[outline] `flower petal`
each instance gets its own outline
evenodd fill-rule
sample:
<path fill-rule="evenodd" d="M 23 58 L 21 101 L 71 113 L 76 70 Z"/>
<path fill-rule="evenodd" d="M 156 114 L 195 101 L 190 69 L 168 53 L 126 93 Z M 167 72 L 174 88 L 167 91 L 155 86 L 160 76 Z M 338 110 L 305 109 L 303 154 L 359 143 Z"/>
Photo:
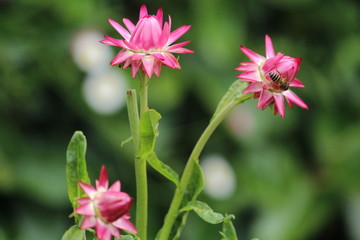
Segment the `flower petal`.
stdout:
<path fill-rule="evenodd" d="M 272 92 L 267 90 L 263 90 L 260 95 L 258 103 L 257 108 L 265 109 L 267 107 L 273 102 L 273 94 Z"/>
<path fill-rule="evenodd" d="M 163 12 L 162 8 L 159 8 L 156 14 L 156 16 L 160 26 L 162 26 L 163 18 Z"/>
<path fill-rule="evenodd" d="M 106 189 L 107 191 L 109 183 L 108 179 L 108 175 L 107 170 L 105 165 L 102 165 L 102 167 L 100 173 L 99 180 L 100 181 L 96 182 L 96 187 L 97 189 L 102 188 Z"/>
<path fill-rule="evenodd" d="M 294 78 L 292 82 L 291 80 L 290 86 L 293 87 L 303 88 L 305 87 L 303 83 L 298 79 L 296 78 Z"/>
<path fill-rule="evenodd" d="M 249 85 L 249 86 L 243 90 L 243 94 L 248 94 L 256 92 L 259 92 L 263 90 L 262 85 L 262 84 L 258 82 L 254 82 L 250 84 Z"/>
<path fill-rule="evenodd" d="M 192 41 L 187 41 L 179 43 L 178 43 L 168 47 L 167 50 L 167 51 L 172 52 L 172 50 L 174 50 L 178 48 L 182 47 L 190 43 Z"/>
<path fill-rule="evenodd" d="M 243 46 L 240 46 L 240 50 L 252 61 L 258 65 L 260 65 L 262 61 L 266 60 L 264 59 L 266 58 L 262 56 Z"/>
<path fill-rule="evenodd" d="M 78 183 L 83 190 L 89 197 L 91 199 L 93 199 L 97 191 L 97 190 L 90 185 L 87 184 L 79 181 Z"/>
<path fill-rule="evenodd" d="M 81 205 L 73 211 L 76 213 L 81 215 L 90 216 L 95 216 L 95 214 L 94 207 L 92 202 L 88 202 L 88 203 Z"/>
<path fill-rule="evenodd" d="M 83 220 L 81 224 L 81 229 L 84 229 L 91 228 L 97 225 L 96 224 L 97 221 L 95 216 L 86 216 Z"/>
<path fill-rule="evenodd" d="M 165 22 L 160 38 L 159 37 L 158 48 L 160 49 L 166 46 L 170 35 L 170 30 L 168 22 Z"/>
<path fill-rule="evenodd" d="M 146 55 L 148 56 L 143 57 L 142 60 L 143 66 L 145 71 L 149 78 L 151 78 L 153 73 L 154 67 L 154 57 L 152 56 Z"/>
<path fill-rule="evenodd" d="M 263 65 L 261 69 L 265 72 L 274 71 L 280 71 L 277 67 L 277 65 L 279 62 L 284 56 L 284 54 L 280 53 L 279 52 L 276 56 L 266 60 Z"/>
<path fill-rule="evenodd" d="M 148 13 L 146 6 L 143 4 L 140 9 L 139 20 L 140 20 L 149 14 Z"/>
<path fill-rule="evenodd" d="M 132 233 L 137 233 L 137 229 L 136 228 L 129 220 L 130 216 L 128 215 L 126 215 L 113 222 L 113 225 L 119 228 Z"/>
<path fill-rule="evenodd" d="M 301 100 L 302 99 L 295 94 L 295 93 L 290 90 L 287 90 L 282 93 L 287 99 L 301 107 L 301 108 L 308 109 L 308 107 L 306 103 Z"/>
<path fill-rule="evenodd" d="M 262 81 L 259 71 L 247 71 L 249 72 L 245 72 L 237 75 L 239 78 L 252 81 L 258 82 L 262 82 Z"/>
<path fill-rule="evenodd" d="M 135 26 L 129 19 L 125 18 L 123 18 L 123 22 L 131 34 L 132 34 L 133 30 L 134 32 Z"/>
<path fill-rule="evenodd" d="M 283 95 L 280 93 L 274 93 L 273 96 L 274 94 L 275 105 L 278 112 L 282 119 L 283 117 L 284 119 L 285 113 L 285 108 Z"/>
<path fill-rule="evenodd" d="M 128 47 L 124 44 L 124 40 L 116 39 L 105 35 L 103 36 L 107 39 L 105 40 L 100 41 L 101 43 L 114 46 L 125 48 L 126 48 Z"/>
<path fill-rule="evenodd" d="M 191 28 L 191 25 L 184 25 L 182 26 L 170 33 L 170 36 L 168 40 L 167 45 L 169 45 L 176 41 L 178 39 L 184 34 Z"/>
<path fill-rule="evenodd" d="M 99 219 L 97 219 L 96 230 L 96 234 L 99 239 L 110 240 L 111 238 L 111 236 L 110 229 L 107 228 L 109 227 L 105 224 Z"/>
<path fill-rule="evenodd" d="M 119 192 L 121 191 L 121 184 L 119 180 L 116 181 L 112 184 L 108 190 L 108 191 L 112 191 Z"/>
<path fill-rule="evenodd" d="M 266 58 L 271 58 L 275 56 L 274 49 L 271 38 L 269 37 L 271 36 L 266 35 L 265 38 L 265 42 L 266 54 Z"/>
<path fill-rule="evenodd" d="M 110 63 L 111 66 L 117 65 L 123 62 L 129 58 L 134 55 L 134 53 L 125 49 L 122 50 L 114 57 Z"/>
<path fill-rule="evenodd" d="M 128 41 L 129 40 L 131 35 L 130 34 L 127 30 L 118 23 L 115 21 L 111 19 L 108 19 L 108 20 L 110 23 L 115 29 L 124 39 Z"/>

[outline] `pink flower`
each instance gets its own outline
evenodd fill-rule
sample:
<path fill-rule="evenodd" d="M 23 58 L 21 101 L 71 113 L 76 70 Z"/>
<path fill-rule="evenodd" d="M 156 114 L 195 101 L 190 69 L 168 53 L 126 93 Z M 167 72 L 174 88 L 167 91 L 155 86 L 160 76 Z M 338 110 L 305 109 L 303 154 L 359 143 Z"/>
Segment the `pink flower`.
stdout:
<path fill-rule="evenodd" d="M 107 39 L 100 41 L 101 43 L 123 48 L 112 60 L 110 65 L 115 66 L 113 65 L 123 64 L 122 68 L 125 69 L 131 65 L 132 77 L 134 78 L 140 68 L 150 79 L 153 73 L 158 76 L 160 75 L 162 64 L 166 65 L 171 68 L 177 69 L 181 68 L 177 60 L 172 53 L 193 53 L 193 51 L 182 47 L 191 42 L 189 41 L 175 44 L 171 46 L 169 46 L 190 29 L 191 25 L 184 25 L 172 32 L 170 32 L 171 26 L 171 19 L 169 15 L 169 21 L 163 24 L 163 12 L 161 8 L 158 10 L 156 15 L 149 15 L 146 6 L 141 5 L 139 20 L 135 26 L 129 19 L 125 18 L 122 20 L 127 28 L 127 30 L 118 23 L 111 19 L 109 19 L 110 24 L 115 28 L 124 39 L 115 39 L 108 36 L 103 36 Z"/>
<path fill-rule="evenodd" d="M 96 234 L 99 239 L 110 240 L 112 235 L 120 239 L 120 235 L 119 228 L 133 233 L 137 233 L 135 226 L 129 221 L 130 217 L 129 211 L 133 200 L 127 193 L 120 191 L 120 181 L 117 181 L 109 188 L 108 176 L 106 167 L 102 166 L 99 178 L 96 182 L 96 189 L 85 183 L 79 181 L 79 185 L 88 196 L 85 198 L 80 198 L 77 200 L 80 205 L 75 211 L 75 213 L 85 216 L 81 224 L 81 229 L 96 227 Z"/>
<path fill-rule="evenodd" d="M 238 75 L 238 76 L 242 81 L 251 83 L 243 92 L 245 94 L 254 93 L 254 98 L 259 98 L 257 107 L 263 109 L 273 104 L 274 106 L 274 114 L 278 113 L 283 119 L 285 115 L 284 97 L 290 107 L 293 107 L 293 102 L 304 109 L 308 109 L 308 107 L 295 93 L 290 90 L 290 87 L 296 87 L 303 88 L 304 84 L 295 77 L 299 70 L 300 66 L 301 58 L 293 58 L 280 53 L 275 54 L 271 38 L 267 34 L 265 37 L 266 57 L 260 55 L 245 47 L 240 46 L 241 51 L 252 61 L 240 63 L 240 66 L 235 69 L 244 72 Z"/>

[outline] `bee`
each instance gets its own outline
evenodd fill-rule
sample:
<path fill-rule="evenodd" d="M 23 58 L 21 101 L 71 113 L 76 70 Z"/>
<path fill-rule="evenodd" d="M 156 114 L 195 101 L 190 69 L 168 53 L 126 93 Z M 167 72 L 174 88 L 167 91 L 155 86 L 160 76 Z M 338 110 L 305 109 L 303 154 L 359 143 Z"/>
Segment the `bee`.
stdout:
<path fill-rule="evenodd" d="M 286 78 L 282 78 L 280 74 L 272 72 L 271 73 L 270 71 L 269 76 L 274 83 L 277 84 L 277 85 L 280 89 L 284 90 L 284 91 L 289 89 L 289 85 L 290 85 Z"/>

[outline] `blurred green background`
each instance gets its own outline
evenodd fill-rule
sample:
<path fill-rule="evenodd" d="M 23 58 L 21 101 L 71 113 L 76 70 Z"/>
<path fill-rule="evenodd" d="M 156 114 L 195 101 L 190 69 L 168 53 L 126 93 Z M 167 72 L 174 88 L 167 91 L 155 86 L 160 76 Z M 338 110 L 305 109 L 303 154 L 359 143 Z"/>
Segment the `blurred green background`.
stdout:
<path fill-rule="evenodd" d="M 208 185 L 200 200 L 207 201 L 216 211 L 236 214 L 235 225 L 240 240 L 258 237 L 262 240 L 316 240 L 325 239 L 360 240 L 360 2 L 353 0 L 243 0 L 126 1 L 122 0 L 0 0 L 0 240 L 58 240 L 74 221 L 67 216 L 72 212 L 67 196 L 65 173 L 65 155 L 67 144 L 75 130 L 82 130 L 88 138 L 88 169 L 93 182 L 98 176 L 100 165 L 108 165 L 111 182 L 120 179 L 124 190 L 135 197 L 131 145 L 119 146 L 130 134 L 124 102 L 126 87 L 137 87 L 138 80 L 129 78 L 130 73 L 108 65 L 117 50 L 98 43 L 103 33 L 120 39 L 106 19 L 111 18 L 119 22 L 125 17 L 137 22 L 139 8 L 144 2 L 152 15 L 162 6 L 165 16 L 171 14 L 174 29 L 185 24 L 191 24 L 193 28 L 178 41 L 193 40 L 188 46 L 196 54 L 180 55 L 181 70 L 163 68 L 160 78 L 153 78 L 150 87 L 150 105 L 163 115 L 160 125 L 160 136 L 156 147 L 159 158 L 181 172 L 194 144 L 207 124 L 221 96 L 235 79 L 238 72 L 234 70 L 241 61 L 249 61 L 238 48 L 241 44 L 264 55 L 264 34 L 270 34 L 276 50 L 293 57 L 303 57 L 303 62 L 298 77 L 305 83 L 306 88 L 293 90 L 310 106 L 308 111 L 295 106 L 291 111 L 287 106 L 285 119 L 274 117 L 269 109 L 263 111 L 256 109 L 256 100 L 251 100 L 234 110 L 212 137 L 202 156 Z M 161 225 L 174 189 L 173 185 L 153 171 L 149 169 L 150 215 L 151 220 L 150 233 L 152 239 Z M 220 239 L 221 226 L 205 224 L 192 213 L 182 239 Z M 210 172 L 211 167 L 219 163 L 218 172 Z M 221 194 L 217 194 L 225 187 L 230 188 Z"/>

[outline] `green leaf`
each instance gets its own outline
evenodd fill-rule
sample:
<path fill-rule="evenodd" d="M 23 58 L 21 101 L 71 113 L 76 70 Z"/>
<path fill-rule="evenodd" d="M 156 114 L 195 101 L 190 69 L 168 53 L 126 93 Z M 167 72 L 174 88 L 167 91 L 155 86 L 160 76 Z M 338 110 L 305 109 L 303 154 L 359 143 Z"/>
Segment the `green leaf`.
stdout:
<path fill-rule="evenodd" d="M 86 167 L 86 161 L 85 157 L 86 149 L 86 145 L 87 145 L 85 137 L 81 131 L 76 131 L 72 137 L 67 149 L 66 161 L 66 173 L 68 188 L 68 193 L 69 199 L 74 209 L 79 205 L 76 200 L 84 195 L 83 191 L 78 184 L 78 181 L 81 181 L 85 183 L 90 183 Z"/>
<path fill-rule="evenodd" d="M 131 235 L 121 235 L 120 240 L 140 240 L 140 238 L 139 237 L 135 237 Z M 113 238 L 117 240 L 119 239 L 117 238 Z"/>
<path fill-rule="evenodd" d="M 188 202 L 188 204 L 186 206 L 179 210 L 180 212 L 193 210 L 197 215 L 205 221 L 211 224 L 217 224 L 222 222 L 226 219 L 228 219 L 223 216 L 223 214 L 214 212 L 212 208 L 210 206 L 203 202 L 199 201 L 190 201 L 192 202 Z M 228 217 L 232 217 L 234 216 L 230 216 Z"/>
<path fill-rule="evenodd" d="M 189 183 L 188 186 L 186 193 L 183 198 L 180 208 L 181 209 L 186 206 L 189 202 L 195 200 L 202 190 L 204 185 L 203 175 L 202 170 L 197 160 L 191 160 L 196 162 L 194 167 L 193 174 Z M 179 239 L 182 230 L 185 225 L 187 217 L 189 212 L 179 212 L 178 215 L 177 219 L 175 221 L 173 229 L 170 235 L 169 239 Z"/>
<path fill-rule="evenodd" d="M 66 231 L 61 240 L 86 240 L 85 230 L 80 229 L 77 225 L 74 225 Z"/>
<path fill-rule="evenodd" d="M 232 221 L 233 215 L 228 215 L 232 217 L 228 218 L 228 216 L 226 216 L 224 221 L 223 224 L 222 228 L 222 232 L 219 233 L 224 237 L 220 240 L 238 240 L 236 233 L 236 231 L 233 225 Z"/>
<path fill-rule="evenodd" d="M 152 109 L 145 111 L 140 121 L 140 147 L 138 157 L 143 158 L 145 158 L 153 152 L 155 145 L 155 140 L 159 133 L 158 128 L 159 120 L 161 119 L 161 115 L 156 111 Z"/>
<path fill-rule="evenodd" d="M 230 87 L 223 97 L 222 98 L 219 103 L 212 118 L 212 119 L 217 115 L 230 104 L 234 103 L 239 104 L 252 97 L 252 94 L 244 94 L 242 93 L 244 89 L 248 86 L 248 84 L 239 80 L 236 80 Z"/>
<path fill-rule="evenodd" d="M 179 184 L 179 178 L 178 173 L 174 171 L 171 167 L 167 165 L 158 159 L 156 154 L 153 151 L 152 153 L 148 158 L 147 160 L 150 165 L 157 171 L 169 180 L 172 181 L 177 187 Z"/>

